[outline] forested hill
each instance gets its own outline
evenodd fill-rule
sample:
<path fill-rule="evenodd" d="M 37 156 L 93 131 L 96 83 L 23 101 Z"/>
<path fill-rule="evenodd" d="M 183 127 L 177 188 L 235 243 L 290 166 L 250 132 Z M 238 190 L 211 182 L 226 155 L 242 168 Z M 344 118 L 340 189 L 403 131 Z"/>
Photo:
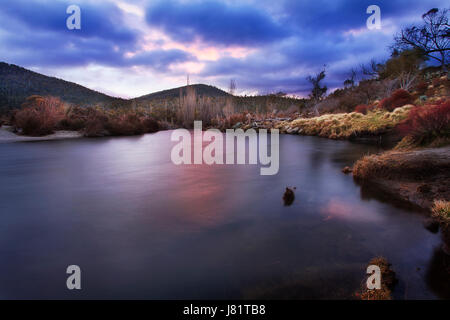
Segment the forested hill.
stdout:
<path fill-rule="evenodd" d="M 182 86 L 184 87 L 180 87 L 161 91 L 149 94 L 136 98 L 137 101 L 151 100 L 155 99 L 159 99 L 174 98 L 179 97 L 181 89 L 183 95 L 185 95 L 187 86 Z M 202 84 L 194 84 L 189 87 L 194 88 L 197 96 L 221 97 L 230 95 L 228 93 L 216 87 L 208 85 Z"/>
<path fill-rule="evenodd" d="M 129 103 L 123 99 L 115 98 L 87 88 L 80 85 L 53 77 L 46 76 L 15 65 L 0 62 L 0 110 L 18 108 L 24 102 L 26 98 L 32 95 L 53 96 L 61 98 L 65 102 L 82 105 L 87 105 L 105 104 L 112 105 Z"/>
<path fill-rule="evenodd" d="M 128 100 L 119 98 L 115 98 L 69 81 L 43 75 L 12 64 L 0 62 L 0 111 L 20 107 L 27 97 L 32 95 L 53 96 L 58 97 L 66 102 L 83 106 L 92 106 L 97 105 L 113 107 L 130 105 L 133 99 Z M 181 89 L 182 93 L 186 95 L 186 86 L 157 92 L 136 98 L 137 102 L 145 102 L 157 99 L 169 99 L 178 97 Z M 203 84 L 191 85 L 198 96 L 222 97 L 229 94 L 215 87 Z"/>

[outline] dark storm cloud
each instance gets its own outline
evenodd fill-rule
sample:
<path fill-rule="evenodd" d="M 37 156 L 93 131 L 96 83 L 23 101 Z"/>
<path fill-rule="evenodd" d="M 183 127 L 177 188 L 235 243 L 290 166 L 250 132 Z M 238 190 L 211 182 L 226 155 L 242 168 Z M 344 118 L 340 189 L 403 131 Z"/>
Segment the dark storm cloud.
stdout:
<path fill-rule="evenodd" d="M 149 66 L 159 71 L 166 71 L 171 63 L 196 60 L 193 56 L 181 50 L 156 50 L 140 53 L 128 58 L 124 53 L 136 49 L 139 38 L 141 34 L 137 31 L 126 27 L 123 22 L 123 13 L 119 8 L 110 3 L 83 3 L 79 5 L 82 13 L 81 30 L 67 30 L 66 25 L 67 16 L 66 7 L 73 2 L 39 1 L 26 1 L 20 0 L 6 3 L 0 7 L 0 18 L 4 23 L 0 27 L 5 33 L 0 37 L 0 41 L 3 47 L 9 49 L 4 54 L 10 62 L 26 66 L 81 66 L 93 63 L 115 67 L 138 66 Z"/>
<path fill-rule="evenodd" d="M 174 40 L 182 42 L 190 42 L 198 38 L 208 43 L 224 46 L 229 45 L 255 46 L 279 40 L 289 35 L 289 30 L 282 26 L 266 13 L 261 10 L 256 6 L 251 6 L 243 4 L 237 5 L 230 5 L 216 1 L 195 1 L 185 2 L 169 0 L 167 1 L 160 1 L 150 6 L 147 11 L 146 20 L 150 26 L 161 28 L 166 33 L 171 36 Z"/>
<path fill-rule="evenodd" d="M 136 31 L 129 29 L 123 27 L 123 18 L 121 10 L 111 3 L 103 2 L 81 3 L 79 6 L 82 12 L 82 29 L 74 32 L 66 28 L 66 20 L 68 16 L 66 9 L 70 5 L 75 3 L 72 1 L 43 1 L 16 0 L 3 3 L 0 7 L 0 12 L 9 17 L 20 21 L 31 30 L 35 32 L 46 31 L 71 37 L 76 36 L 80 38 L 98 38 L 112 41 L 116 43 L 131 44 L 136 41 L 138 34 Z"/>
<path fill-rule="evenodd" d="M 326 64 L 328 72 L 326 80 L 329 88 L 339 86 L 350 69 L 373 58 L 380 60 L 390 57 L 388 47 L 392 42 L 393 33 L 402 26 L 419 21 L 422 14 L 433 7 L 443 8 L 449 5 L 444 0 L 377 0 L 311 0 L 307 1 L 287 0 L 276 1 L 270 0 L 206 0 L 178 1 L 142 0 L 130 1 L 145 12 L 144 26 L 163 31 L 164 37 L 152 40 L 150 52 L 142 49 L 145 35 L 143 29 L 135 30 L 128 15 L 113 0 L 106 2 L 81 0 L 77 1 L 7 0 L 0 4 L 0 60 L 25 66 L 53 66 L 63 68 L 92 64 L 120 68 L 132 66 L 144 66 L 158 72 L 163 76 L 173 76 L 175 71 L 170 67 L 172 63 L 193 62 L 204 63 L 205 67 L 198 76 L 200 81 L 226 87 L 230 78 L 236 79 L 240 88 L 248 91 L 271 92 L 282 90 L 289 92 L 304 92 L 308 87 L 305 76 L 317 72 Z M 167 37 L 172 44 L 191 44 L 195 40 L 206 46 L 214 47 L 219 51 L 232 47 L 252 48 L 251 54 L 240 58 L 224 56 L 215 61 L 202 61 L 192 53 L 178 49 L 162 50 Z M 78 4 L 82 11 L 82 30 L 70 31 L 66 29 L 66 9 L 69 4 Z M 377 4 L 381 8 L 382 30 L 366 30 L 367 6 Z"/>

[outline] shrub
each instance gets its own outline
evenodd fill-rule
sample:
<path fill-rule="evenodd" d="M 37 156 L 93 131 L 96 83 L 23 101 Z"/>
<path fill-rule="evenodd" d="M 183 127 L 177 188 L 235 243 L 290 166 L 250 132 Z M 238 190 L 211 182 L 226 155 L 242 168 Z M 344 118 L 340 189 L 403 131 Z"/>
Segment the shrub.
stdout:
<path fill-rule="evenodd" d="M 368 265 L 375 265 L 380 268 L 381 276 L 381 289 L 369 290 L 366 284 L 368 277 L 363 283 L 362 291 L 360 296 L 361 300 L 391 300 L 392 298 L 391 293 L 398 281 L 395 271 L 391 267 L 391 265 L 386 258 L 382 257 L 376 257 L 371 259 Z"/>
<path fill-rule="evenodd" d="M 357 107 L 356 105 L 355 112 L 356 112 L 364 114 L 367 114 L 367 112 L 373 109 L 371 106 L 365 105 L 358 105 Z"/>
<path fill-rule="evenodd" d="M 63 103 L 58 98 L 52 97 L 30 96 L 23 105 L 21 110 L 18 111 L 14 116 L 14 122 L 15 126 L 22 129 L 22 134 L 34 136 L 40 136 L 53 133 L 57 125 L 64 115 Z"/>
<path fill-rule="evenodd" d="M 393 92 L 391 96 L 380 101 L 379 107 L 388 111 L 392 111 L 397 108 L 405 105 L 410 104 L 413 102 L 413 98 L 409 92 L 405 90 L 401 89 L 397 89 L 397 90 Z"/>
<path fill-rule="evenodd" d="M 99 117 L 97 117 L 87 121 L 84 130 L 84 135 L 87 137 L 100 137 L 105 135 L 106 133 L 105 125 L 105 121 Z"/>
<path fill-rule="evenodd" d="M 222 121 L 221 120 L 217 121 L 220 128 L 223 129 L 228 129 L 232 128 L 235 124 L 239 123 L 244 124 L 248 119 L 246 114 L 244 113 L 235 113 L 228 116 Z"/>
<path fill-rule="evenodd" d="M 141 120 L 144 130 L 145 133 L 150 133 L 157 132 L 160 128 L 158 121 L 150 117 L 146 117 Z"/>
<path fill-rule="evenodd" d="M 71 107 L 67 110 L 65 117 L 60 121 L 59 126 L 61 129 L 68 130 L 73 130 L 77 131 L 82 129 L 86 127 L 88 121 L 93 119 L 99 116 L 103 116 L 103 114 L 95 109 L 90 107 L 82 107 L 77 106 Z"/>
<path fill-rule="evenodd" d="M 440 223 L 445 224 L 450 224 L 450 201 L 439 200 L 435 200 L 433 204 L 432 210 L 432 214 L 433 218 L 437 219 Z"/>
<path fill-rule="evenodd" d="M 406 120 L 398 126 L 398 130 L 404 135 L 410 137 L 411 142 L 417 145 L 425 145 L 429 144 L 438 138 L 443 139 L 450 139 L 450 100 L 445 101 L 441 100 L 435 105 L 430 105 L 420 106 L 412 108 Z"/>
<path fill-rule="evenodd" d="M 422 82 L 419 82 L 415 88 L 415 89 L 419 95 L 423 95 L 426 91 L 428 87 L 428 84 L 424 81 L 420 81 Z"/>
<path fill-rule="evenodd" d="M 432 211 L 432 217 L 438 221 L 441 228 L 442 232 L 441 232 L 444 243 L 448 250 L 450 250 L 450 201 L 440 200 L 435 200 L 433 204 Z"/>

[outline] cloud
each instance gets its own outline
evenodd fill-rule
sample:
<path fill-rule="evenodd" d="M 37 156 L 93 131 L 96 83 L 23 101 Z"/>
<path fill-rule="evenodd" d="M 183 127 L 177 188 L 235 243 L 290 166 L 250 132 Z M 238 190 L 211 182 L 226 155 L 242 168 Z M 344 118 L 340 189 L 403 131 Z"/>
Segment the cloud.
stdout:
<path fill-rule="evenodd" d="M 50 1 L 36 0 L 32 1 L 18 0 L 2 3 L 0 11 L 9 18 L 17 20 L 34 32 L 45 31 L 63 35 L 71 38 L 76 37 L 86 39 L 93 38 L 107 40 L 122 44 L 129 44 L 135 42 L 139 35 L 137 31 L 128 28 L 124 28 L 122 11 L 112 3 L 104 2 L 80 2 L 82 29 L 74 31 L 66 29 L 66 20 L 69 15 L 66 12 L 67 7 L 73 3 L 73 1 Z"/>
<path fill-rule="evenodd" d="M 184 42 L 191 42 L 198 38 L 207 43 L 216 44 L 221 46 L 234 45 L 256 46 L 277 41 L 289 35 L 289 30 L 280 25 L 276 20 L 256 7 L 243 4 L 237 5 L 233 5 L 215 1 L 195 1 L 185 2 L 169 0 L 167 1 L 160 1 L 150 6 L 147 10 L 146 21 L 150 26 L 161 28 L 164 32 L 177 41 Z"/>
<path fill-rule="evenodd" d="M 14 2 L 10 2 L 0 7 L 0 18 L 6 23 L 1 26 L 0 39 L 0 53 L 7 61 L 26 66 L 49 66 L 72 67 L 94 64 L 119 67 L 140 66 L 147 66 L 159 71 L 166 71 L 171 64 L 196 59 L 191 55 L 179 49 L 166 50 L 158 49 L 148 51 L 139 50 L 139 40 L 142 35 L 139 31 L 130 28 L 125 25 L 123 12 L 112 3 L 103 3 L 99 4 L 88 2 L 80 4 L 81 12 L 81 30 L 67 30 L 66 25 L 66 8 L 70 2 L 38 1 L 27 1 L 19 0 Z M 137 52 L 130 57 L 126 54 L 133 51 Z"/>
<path fill-rule="evenodd" d="M 92 0 L 59 0 L 16 0 L 3 2 L 0 6 L 0 59 L 7 62 L 64 75 L 74 74 L 70 81 L 89 83 L 81 71 L 84 67 L 87 73 L 101 68 L 109 71 L 104 73 L 92 74 L 96 83 L 111 83 L 107 75 L 114 74 L 115 79 L 127 79 L 132 71 L 154 82 L 139 81 L 126 88 L 140 94 L 145 90 L 152 91 L 152 87 L 160 89 L 163 82 L 167 88 L 182 84 L 172 79 L 182 79 L 181 74 L 190 72 L 193 80 L 226 88 L 231 78 L 236 80 L 242 92 L 258 92 L 263 93 L 279 91 L 306 94 L 310 87 L 305 77 L 318 71 L 327 64 L 327 75 L 325 82 L 330 89 L 340 86 L 351 69 L 374 58 L 380 61 L 389 57 L 388 45 L 392 43 L 393 34 L 401 27 L 421 20 L 421 15 L 433 7 L 443 8 L 449 5 L 442 0 L 433 0 L 425 2 L 420 0 L 380 0 L 374 3 L 370 0 L 311 0 L 307 1 L 287 0 L 132 0 L 125 2 L 121 0 L 96 1 Z M 67 5 L 76 3 L 81 7 L 82 30 L 71 30 L 66 29 Z M 381 8 L 382 30 L 370 30 L 366 29 L 367 7 L 375 3 Z"/>

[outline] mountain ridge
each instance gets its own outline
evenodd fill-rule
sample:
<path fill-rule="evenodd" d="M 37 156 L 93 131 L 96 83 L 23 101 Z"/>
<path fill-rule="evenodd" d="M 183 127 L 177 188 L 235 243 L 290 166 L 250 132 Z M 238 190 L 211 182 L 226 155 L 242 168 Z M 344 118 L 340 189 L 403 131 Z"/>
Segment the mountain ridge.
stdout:
<path fill-rule="evenodd" d="M 19 108 L 26 98 L 32 95 L 53 96 L 58 97 L 65 102 L 75 104 L 86 106 L 98 105 L 119 106 L 130 106 L 133 101 L 144 102 L 153 100 L 178 97 L 181 91 L 185 95 L 187 86 L 183 86 L 175 88 L 158 91 L 134 98 L 125 99 L 111 96 L 70 81 L 51 76 L 44 75 L 17 65 L 0 61 L 0 110 Z M 213 97 L 228 96 L 228 93 L 214 86 L 203 84 L 194 84 L 190 87 L 194 87 L 197 94 L 201 96 L 205 95 Z"/>

